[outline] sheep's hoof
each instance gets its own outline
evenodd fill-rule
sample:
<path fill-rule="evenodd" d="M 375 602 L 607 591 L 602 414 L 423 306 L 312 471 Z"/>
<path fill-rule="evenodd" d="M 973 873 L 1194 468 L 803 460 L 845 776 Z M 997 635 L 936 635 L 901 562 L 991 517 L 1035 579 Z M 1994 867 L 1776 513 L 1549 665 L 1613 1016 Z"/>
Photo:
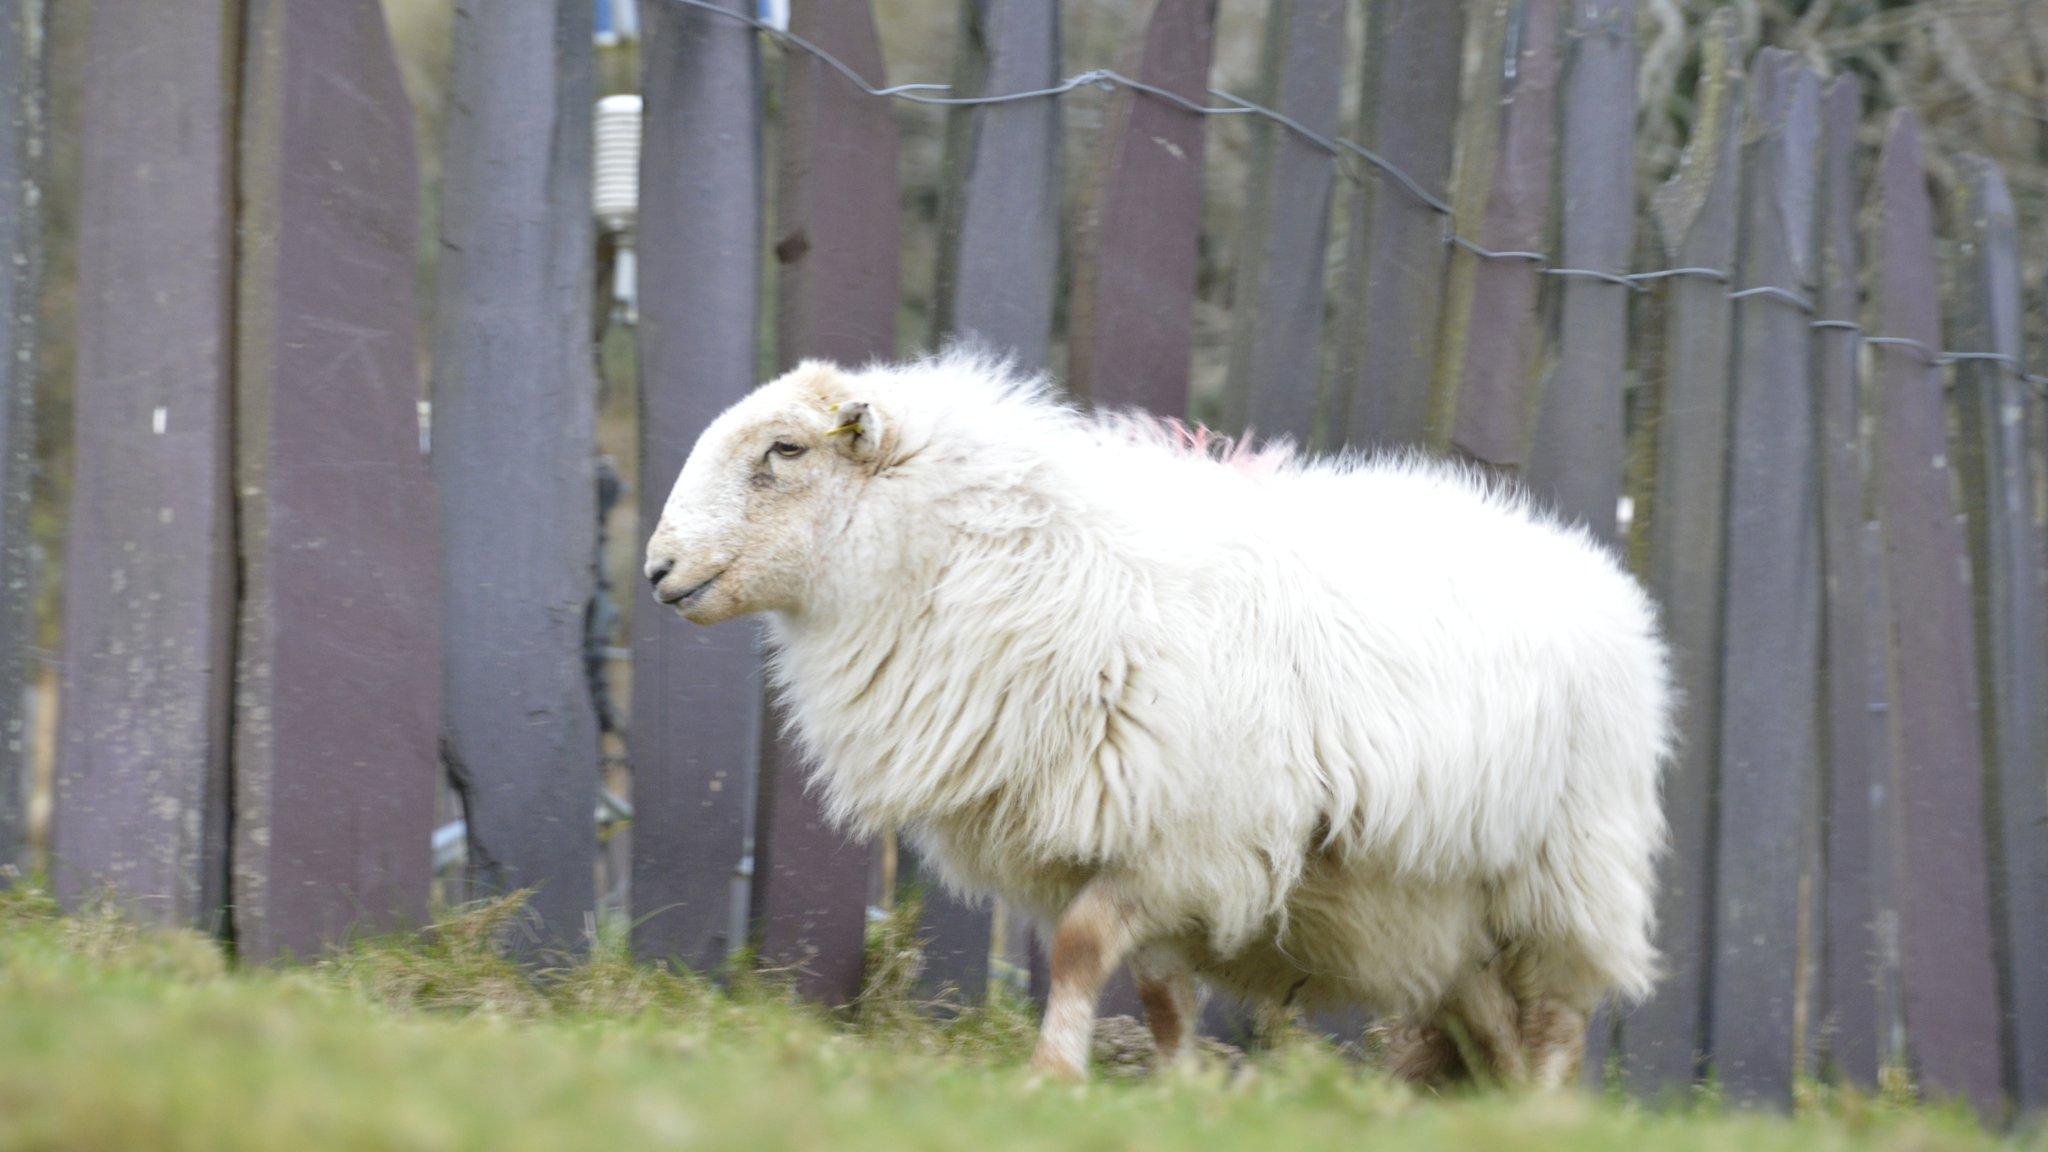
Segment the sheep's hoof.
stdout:
<path fill-rule="evenodd" d="M 1033 1086 L 1048 1085 L 1079 1085 L 1085 1083 L 1088 1077 L 1086 1068 L 1040 1049 L 1033 1057 L 1029 1065 L 1030 1073 L 1029 1081 Z"/>
<path fill-rule="evenodd" d="M 1152 1063 L 1153 1076 L 1164 1080 L 1177 1082 L 1202 1079 L 1206 1075 L 1207 1065 L 1192 1045 L 1185 1045 L 1172 1053 L 1163 1053 L 1155 1057 Z"/>

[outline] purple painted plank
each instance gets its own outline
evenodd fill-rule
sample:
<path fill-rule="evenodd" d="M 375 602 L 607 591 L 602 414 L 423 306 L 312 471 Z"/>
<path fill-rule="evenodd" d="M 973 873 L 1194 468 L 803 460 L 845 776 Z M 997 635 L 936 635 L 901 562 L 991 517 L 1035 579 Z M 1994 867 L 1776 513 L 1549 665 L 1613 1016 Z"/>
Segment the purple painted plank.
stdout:
<path fill-rule="evenodd" d="M 41 0 L 9 6 L 0 16 L 0 258 L 8 262 L 0 274 L 0 867 L 26 865 L 27 717 L 24 701 L 29 671 L 26 656 L 34 634 L 34 588 L 30 532 L 31 486 L 35 463 L 34 390 L 36 358 L 36 316 L 41 273 L 40 181 L 43 168 L 44 18 Z"/>
<path fill-rule="evenodd" d="M 240 34 L 239 6 L 222 0 L 104 0 L 95 6 L 89 41 L 80 176 L 74 496 L 67 565 L 64 700 L 53 841 L 56 891 L 72 903 L 108 888 L 130 912 L 153 921 L 213 929 L 219 925 L 226 878 L 227 755 L 232 593 L 229 450 L 232 324 L 234 46 Z"/>
<path fill-rule="evenodd" d="M 1721 734 L 1719 749 L 1716 893 L 1708 1023 L 1716 1075 L 1731 1101 L 1788 1104 L 1806 1045 L 1796 1026 L 1802 983 L 1800 920 L 1803 865 L 1814 835 L 1819 789 L 1818 677 L 1820 612 L 1820 555 L 1809 317 L 1775 298 L 1743 299 L 1738 309 L 1729 461 Z M 1816 160 L 1820 147 L 1819 80 L 1794 53 L 1766 49 L 1755 61 L 1751 120 L 1746 127 L 1738 289 L 1772 285 L 1810 298 L 1816 278 Z"/>
<path fill-rule="evenodd" d="M 1723 593 L 1722 584 L 1733 311 L 1726 284 L 1705 276 L 1666 280 L 1667 306 L 1658 408 L 1656 485 L 1647 502 L 1648 580 L 1662 607 L 1677 683 L 1684 699 L 1678 752 L 1664 782 L 1664 806 L 1670 826 L 1670 850 L 1661 862 L 1657 922 L 1667 973 L 1652 997 L 1624 1020 L 1623 1069 L 1628 1086 L 1641 1096 L 1691 1084 L 1701 1071 L 1706 971 L 1711 938 L 1712 788 L 1719 752 Z M 1731 13 L 1722 14 L 1706 37 L 1694 134 L 1677 174 L 1652 197 L 1667 265 L 1732 270 L 1735 263 L 1745 89 Z"/>
<path fill-rule="evenodd" d="M 444 551 L 444 744 L 451 772 L 465 796 L 472 878 L 480 895 L 534 886 L 542 948 L 576 944 L 594 903 L 597 724 L 583 660 L 585 611 L 595 590 L 594 361 L 590 347 L 594 241 L 591 202 L 592 0 L 515 4 L 457 0 L 446 139 L 434 372 L 433 466 L 440 486 Z"/>
<path fill-rule="evenodd" d="M 1528 469 L 1529 488 L 1567 520 L 1584 524 L 1599 540 L 1616 541 L 1616 516 L 1625 467 L 1624 396 L 1630 287 L 1602 280 L 1576 277 L 1564 280 L 1557 332 L 1559 362 L 1540 394 Z M 1625 274 L 1634 246 L 1635 0 L 1575 0 L 1568 7 L 1566 35 L 1568 55 L 1561 121 L 1561 262 L 1566 268 Z"/>
<path fill-rule="evenodd" d="M 1882 1049 L 1885 989 L 1896 984 L 1877 934 L 1883 885 L 1873 873 L 1887 853 L 1879 851 L 1889 769 L 1884 710 L 1872 707 L 1871 669 L 1883 649 L 1870 608 L 1871 586 L 1882 574 L 1869 563 L 1857 333 L 1848 327 L 1859 315 L 1859 266 L 1856 229 L 1856 134 L 1861 118 L 1862 85 L 1847 75 L 1830 84 L 1824 96 L 1818 319 L 1835 326 L 1816 329 L 1824 618 L 1823 678 L 1826 791 L 1819 1031 L 1829 1062 L 1840 1076 L 1866 1086 L 1875 1085 Z"/>
<path fill-rule="evenodd" d="M 756 33 L 744 25 L 679 5 L 658 4 L 644 11 L 645 112 L 639 225 L 640 526 L 650 532 L 692 446 L 707 424 L 756 385 L 762 224 L 761 76 Z M 690 625 L 648 600 L 633 615 L 632 757 L 635 815 L 632 843 L 633 947 L 644 958 L 678 961 L 704 973 L 718 970 L 741 941 L 731 939 L 733 873 L 748 850 L 754 815 L 752 791 L 761 735 L 762 682 L 756 625 L 736 621 L 708 629 Z"/>
<path fill-rule="evenodd" d="M 827 822 L 815 797 L 805 788 L 805 764 L 792 741 L 780 738 L 780 708 L 770 708 L 766 723 L 778 726 L 764 731 L 750 912 L 762 965 L 790 980 L 804 997 L 831 1005 L 849 1004 L 861 989 L 866 912 L 872 864 L 868 848 L 845 838 Z"/>
<path fill-rule="evenodd" d="M 233 901 L 238 954 L 249 959 L 312 955 L 357 930 L 383 931 L 420 924 L 426 911 L 439 735 L 439 574 L 434 496 L 419 449 L 414 301 L 417 181 L 411 114 L 376 0 L 257 0 L 247 9 L 239 173 L 242 212 L 236 391 L 236 474 L 242 600 L 236 648 Z"/>
<path fill-rule="evenodd" d="M 949 126 L 946 219 L 938 286 L 938 334 L 973 340 L 1011 358 L 1026 371 L 1045 368 L 1056 297 L 1060 232 L 1061 151 L 1063 100 L 1044 99 L 953 110 Z M 1061 42 L 1058 5 L 1032 0 L 961 0 L 960 46 L 954 86 L 962 94 L 1008 93 L 1050 87 L 1059 79 Z"/>
<path fill-rule="evenodd" d="M 898 288 L 897 139 L 887 102 L 867 97 L 845 78 L 808 54 L 792 54 L 786 62 L 776 254 L 780 263 L 778 353 L 784 366 L 808 356 L 855 364 L 892 353 Z M 803 780 L 806 766 L 792 742 L 779 738 L 780 708 L 772 708 L 765 722 L 752 912 L 763 962 L 795 971 L 797 987 L 808 997 L 834 1004 L 849 1002 L 860 989 L 869 865 L 869 851 L 829 826 Z M 869 5 L 863 1 L 794 0 L 790 29 L 831 52 L 873 83 L 886 71 Z"/>
<path fill-rule="evenodd" d="M 1473 115 L 1498 118 L 1497 134 L 1471 152 L 1458 177 L 1457 220 L 1460 230 L 1491 251 L 1546 252 L 1549 239 L 1559 59 L 1559 0 L 1521 0 L 1506 13 L 1498 38 L 1489 42 L 1484 65 L 1501 73 L 1487 87 L 1497 89 L 1497 101 L 1467 100 Z M 1543 276 L 1538 262 L 1516 258 L 1486 260 L 1462 249 L 1453 255 L 1450 317 L 1444 328 L 1447 353 L 1438 392 L 1445 441 L 1464 456 L 1504 469 L 1519 470 L 1528 448 L 1529 385 L 1538 368 L 1537 304 Z"/>
<path fill-rule="evenodd" d="M 1890 621 L 1893 601 L 1885 557 L 1884 533 L 1875 516 L 1863 525 L 1864 571 L 1869 574 L 1865 595 L 1869 642 L 1864 671 L 1866 706 L 1874 723 L 1873 752 L 1869 761 L 1871 819 L 1874 826 L 1870 842 L 1871 865 L 1868 877 L 1874 923 L 1866 926 L 1873 943 L 1871 962 L 1877 999 L 1876 1044 L 1880 1080 L 1887 1069 L 1907 1070 L 1899 911 L 1903 881 L 1896 742 L 1891 734 L 1898 689 L 1891 673 Z M 1866 493 L 1875 493 L 1875 477 L 1866 472 Z M 1873 437 L 1866 436 L 1866 448 L 1874 451 Z M 1866 508 L 1875 502 L 1873 494 L 1866 499 Z M 1870 406 L 1867 398 L 1863 408 L 1867 416 Z"/>
<path fill-rule="evenodd" d="M 2028 386 L 2015 369 L 1995 361 L 1960 363 L 1956 399 L 1959 420 L 1956 455 L 1971 523 L 1971 565 L 1978 632 L 1982 731 L 1994 768 L 1989 776 L 1997 903 L 1993 915 L 2000 970 L 2008 1090 L 2023 1107 L 2048 1103 L 2048 965 L 2038 953 L 2048 934 L 2048 653 L 2040 570 L 2043 535 L 2035 516 L 2027 434 Z M 1967 222 L 1966 264 L 1960 278 L 1963 293 L 1954 348 L 2022 360 L 2024 353 L 2018 225 L 2011 196 L 1996 163 L 1975 157 L 1964 157 L 1957 217 Z"/>
<path fill-rule="evenodd" d="M 849 81 L 809 54 L 795 53 L 786 62 L 775 253 L 779 264 L 777 350 L 785 366 L 806 356 L 852 365 L 893 352 L 898 275 L 897 138 L 887 102 L 868 97 Z M 875 84 L 886 74 L 869 3 L 793 0 L 790 29 L 826 49 Z"/>
<path fill-rule="evenodd" d="M 939 338 L 964 338 L 1010 358 L 1020 369 L 1039 372 L 1045 368 L 1056 299 L 1060 234 L 1062 100 L 1047 99 L 952 110 L 948 128 L 943 233 L 937 291 Z M 965 94 L 1007 93 L 1049 87 L 1059 80 L 1060 42 L 1059 6 L 1027 0 L 962 0 L 955 91 Z M 984 999 L 993 929 L 990 907 L 961 902 L 934 883 L 924 893 L 923 930 L 928 938 L 923 990 L 929 996 L 950 985 L 972 1003 Z M 903 844 L 908 874 L 918 871 L 914 848 Z"/>
<path fill-rule="evenodd" d="M 2027 420 L 2030 467 L 2035 497 L 2035 520 L 2037 524 L 2048 524 L 2048 395 L 2037 390 L 2029 398 Z M 2032 1078 L 2031 1065 L 2023 1062 L 2020 1067 L 2021 1081 L 2019 1085 L 2020 1098 L 2038 1111 L 2043 1097 L 2038 1080 Z M 2048 601 L 2048 542 L 2044 542 L 2043 554 L 2037 556 L 2035 573 L 2038 596 Z M 2025 1025 L 2029 1030 L 2025 1036 L 2016 1039 L 2016 1045 L 2030 1049 L 2040 1042 L 2037 1032 L 2038 1022 Z M 2048 700 L 2038 706 L 2048 710 Z"/>
<path fill-rule="evenodd" d="M 1105 125 L 1106 148 L 1089 199 L 1089 217 L 1077 264 L 1069 343 L 1069 387 L 1101 407 L 1141 407 L 1169 417 L 1186 414 L 1201 213 L 1205 124 L 1202 116 L 1153 95 L 1119 91 Z M 1142 81 L 1198 103 L 1206 101 L 1215 0 L 1155 0 L 1135 62 L 1125 69 Z"/>
<path fill-rule="evenodd" d="M 1261 432 L 1309 445 L 1315 429 L 1324 305 L 1324 264 L 1336 161 L 1332 155 L 1275 122 L 1258 125 L 1247 202 L 1239 235 L 1233 287 L 1233 323 L 1225 422 L 1235 431 L 1249 424 Z M 1326 137 L 1337 132 L 1347 4 L 1342 0 L 1283 0 L 1270 8 L 1263 70 L 1271 89 L 1262 102 Z"/>
<path fill-rule="evenodd" d="M 1983 759 L 1976 715 L 1975 662 L 1964 526 L 1954 509 L 1941 372 L 1913 347 L 1878 346 L 1877 356 L 1877 493 L 1890 593 L 1891 672 L 1897 698 L 1894 732 L 1902 833 L 1899 902 L 1904 1013 L 1914 1069 L 1922 1086 L 1935 1094 L 1963 1094 L 1988 1111 L 2000 1098 L 1999 1022 L 1992 954 L 1982 781 Z M 1941 347 L 1932 215 L 1916 117 L 1908 109 L 1893 114 L 1874 189 L 1874 332 Z"/>
<path fill-rule="evenodd" d="M 1431 392 L 1449 251 L 1443 242 L 1444 217 L 1388 178 L 1374 172 L 1353 197 L 1338 388 L 1350 394 L 1345 437 L 1352 446 L 1421 445 L 1428 437 Z M 1444 195 L 1451 174 L 1466 18 L 1464 5 L 1432 0 L 1382 0 L 1369 7 L 1359 139 L 1436 195 Z"/>
<path fill-rule="evenodd" d="M 948 894 L 937 877 L 929 874 L 907 837 L 899 842 L 898 890 L 916 893 L 923 900 L 918 936 L 921 942 L 924 966 L 917 989 L 920 997 L 931 1001 L 950 994 L 963 1003 L 978 1004 L 986 999 L 993 941 L 993 920 L 989 901 L 971 903 Z"/>

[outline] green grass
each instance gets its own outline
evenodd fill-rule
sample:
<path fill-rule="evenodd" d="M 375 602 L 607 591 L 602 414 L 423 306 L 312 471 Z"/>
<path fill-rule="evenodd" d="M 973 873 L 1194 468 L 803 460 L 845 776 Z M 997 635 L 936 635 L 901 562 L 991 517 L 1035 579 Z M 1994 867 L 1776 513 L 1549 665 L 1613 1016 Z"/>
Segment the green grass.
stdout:
<path fill-rule="evenodd" d="M 876 989 L 862 1012 L 837 1019 L 793 1005 L 765 984 L 729 993 L 628 961 L 605 945 L 588 961 L 531 978 L 499 958 L 491 943 L 518 909 L 503 905 L 467 912 L 416 938 L 370 942 L 307 968 L 235 971 L 210 942 L 188 934 L 141 929 L 104 915 L 62 916 L 34 889 L 0 893 L 0 1150 L 433 1148 L 494 1150 L 674 1148 L 793 1149 L 1459 1149 L 1960 1149 L 1998 1146 L 1957 1113 L 1855 1097 L 1818 1100 L 1793 1119 L 1722 1113 L 1706 1106 L 1664 1112 L 1585 1096 L 1517 1100 L 1489 1094 L 1437 1099 L 1390 1084 L 1316 1043 L 1286 1042 L 1234 1073 L 1219 1066 L 1155 1079 L 1101 1080 L 1089 1087 L 1033 1086 L 1019 1066 L 1031 1039 L 1023 1012 L 1005 1005 L 943 1024 L 904 1008 L 901 987 Z M 2008 1146 L 2045 1146 L 2038 1130 Z"/>

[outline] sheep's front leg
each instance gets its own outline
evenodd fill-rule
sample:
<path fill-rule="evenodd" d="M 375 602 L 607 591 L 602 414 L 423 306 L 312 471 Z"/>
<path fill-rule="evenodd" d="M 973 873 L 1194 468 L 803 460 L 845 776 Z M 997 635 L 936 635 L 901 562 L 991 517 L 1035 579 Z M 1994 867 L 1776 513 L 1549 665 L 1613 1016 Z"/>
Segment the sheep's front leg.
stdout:
<path fill-rule="evenodd" d="M 1131 962 L 1137 989 L 1155 1045 L 1157 1066 L 1165 1068 L 1190 1060 L 1194 1050 L 1193 1039 L 1201 1005 L 1199 990 L 1193 975 L 1177 957 L 1162 955 L 1155 949 L 1142 954 Z"/>
<path fill-rule="evenodd" d="M 1137 935 L 1130 911 L 1119 903 L 1110 888 L 1099 881 L 1089 884 L 1061 915 L 1053 941 L 1050 960 L 1051 989 L 1032 1068 L 1040 1073 L 1077 1080 L 1086 1078 L 1097 1003 L 1103 984 L 1136 943 Z"/>

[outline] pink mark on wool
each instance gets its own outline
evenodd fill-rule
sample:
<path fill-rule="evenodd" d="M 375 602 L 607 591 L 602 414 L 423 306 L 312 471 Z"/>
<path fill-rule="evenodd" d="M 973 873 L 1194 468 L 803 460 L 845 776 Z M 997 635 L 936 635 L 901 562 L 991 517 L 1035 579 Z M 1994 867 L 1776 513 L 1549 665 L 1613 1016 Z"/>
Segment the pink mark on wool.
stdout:
<path fill-rule="evenodd" d="M 1120 412 L 1103 416 L 1100 420 L 1106 429 L 1128 442 L 1162 447 L 1178 455 L 1205 459 L 1246 475 L 1259 476 L 1275 474 L 1297 464 L 1297 455 L 1291 443 L 1284 440 L 1255 444 L 1251 431 L 1237 438 L 1217 433 L 1202 425 L 1144 412 Z"/>

